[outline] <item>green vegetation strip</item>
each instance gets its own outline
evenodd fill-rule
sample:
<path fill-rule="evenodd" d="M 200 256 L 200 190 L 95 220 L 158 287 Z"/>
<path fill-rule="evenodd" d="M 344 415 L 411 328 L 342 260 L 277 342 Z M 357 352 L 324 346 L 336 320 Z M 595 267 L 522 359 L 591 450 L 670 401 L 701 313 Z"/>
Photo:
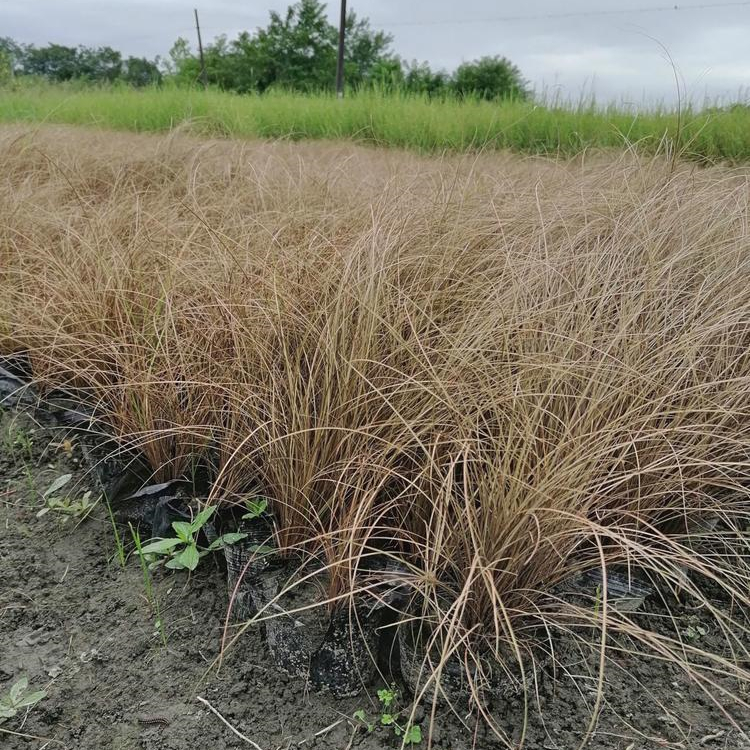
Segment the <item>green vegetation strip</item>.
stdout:
<path fill-rule="evenodd" d="M 548 107 L 526 102 L 493 102 L 450 99 L 434 100 L 412 95 L 361 92 L 339 102 L 329 94 L 310 95 L 276 92 L 259 95 L 244 95 L 170 87 L 137 90 L 126 88 L 81 88 L 58 86 L 23 86 L 0 91 L 0 122 L 44 122 L 86 125 L 133 131 L 163 131 L 188 123 L 191 130 L 200 134 L 244 138 L 338 139 L 415 149 L 423 152 L 464 151 L 492 148 L 539 154 L 576 154 L 587 148 L 620 148 L 634 144 L 648 153 L 669 147 L 685 157 L 740 162 L 750 159 L 750 109 L 743 106 L 699 112 L 658 110 L 632 113 L 616 107 Z"/>

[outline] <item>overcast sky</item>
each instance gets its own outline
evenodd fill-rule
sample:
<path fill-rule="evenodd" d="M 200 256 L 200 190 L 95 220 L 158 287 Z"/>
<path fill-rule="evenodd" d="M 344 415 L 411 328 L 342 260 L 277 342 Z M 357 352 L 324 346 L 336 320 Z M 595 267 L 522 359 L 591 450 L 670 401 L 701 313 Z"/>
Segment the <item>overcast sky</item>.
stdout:
<path fill-rule="evenodd" d="M 515 62 L 537 90 L 560 90 L 563 95 L 574 98 L 593 90 L 599 99 L 634 101 L 675 100 L 674 74 L 661 45 L 668 49 L 692 98 L 745 98 L 750 84 L 750 2 L 692 1 L 674 5 L 674 0 L 536 0 L 348 0 L 351 8 L 394 35 L 394 51 L 406 59 L 428 60 L 434 67 L 451 69 L 464 60 L 491 54 L 503 54 Z M 108 45 L 133 55 L 165 55 L 178 35 L 193 39 L 192 2 L 177 0 L 0 0 L 0 36 L 10 36 L 22 42 Z M 283 10 L 289 0 L 196 0 L 206 39 L 225 32 L 231 37 L 242 30 L 266 24 L 269 9 Z M 337 16 L 338 0 L 328 3 L 332 21 Z"/>

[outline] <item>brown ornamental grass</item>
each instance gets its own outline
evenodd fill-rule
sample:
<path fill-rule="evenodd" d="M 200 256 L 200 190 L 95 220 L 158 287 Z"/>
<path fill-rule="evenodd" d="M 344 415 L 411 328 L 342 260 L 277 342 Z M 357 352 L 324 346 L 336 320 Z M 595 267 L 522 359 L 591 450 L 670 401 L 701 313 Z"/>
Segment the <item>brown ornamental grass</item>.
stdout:
<path fill-rule="evenodd" d="M 392 583 L 410 592 L 400 619 L 421 622 L 425 635 L 424 696 L 452 661 L 465 668 L 475 709 L 502 735 L 484 696 L 492 667 L 524 670 L 555 650 L 556 634 L 575 634 L 598 645 L 593 667 L 599 685 L 615 651 L 637 649 L 683 667 L 721 706 L 747 677 L 748 523 L 750 424 L 750 182 L 745 171 L 682 165 L 626 153 L 585 155 L 565 162 L 498 154 L 434 157 L 332 144 L 247 143 L 130 135 L 64 128 L 4 127 L 0 140 L 0 353 L 28 352 L 40 387 L 78 387 L 125 442 L 141 447 L 158 479 L 176 477 L 201 462 L 212 474 L 211 500 L 232 503 L 256 493 L 270 498 L 279 549 L 324 560 L 331 606 L 357 592 L 381 596 L 363 573 L 371 556 L 394 559 Z M 593 602 L 578 605 L 559 593 L 577 572 L 604 566 L 650 579 L 665 609 L 686 595 L 708 607 L 728 646 L 721 654 L 708 654 L 676 633 L 654 633 L 609 605 L 606 577 Z"/>

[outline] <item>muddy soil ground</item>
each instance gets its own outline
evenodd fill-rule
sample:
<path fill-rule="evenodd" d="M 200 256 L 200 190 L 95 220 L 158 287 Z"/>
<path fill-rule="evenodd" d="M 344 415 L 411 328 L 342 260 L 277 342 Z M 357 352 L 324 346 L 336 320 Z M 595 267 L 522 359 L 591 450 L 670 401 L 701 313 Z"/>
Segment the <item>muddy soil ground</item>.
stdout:
<path fill-rule="evenodd" d="M 194 574 L 162 572 L 155 575 L 155 591 L 165 639 L 157 626 L 157 614 L 146 599 L 141 569 L 134 556 L 122 568 L 117 558 L 113 529 L 104 506 L 99 504 L 85 521 L 63 520 L 53 511 L 38 519 L 44 490 L 60 475 L 73 472 L 81 494 L 89 485 L 78 451 L 58 432 L 37 426 L 27 415 L 0 411 L 0 697 L 25 674 L 33 687 L 48 693 L 37 705 L 0 725 L 0 748 L 80 748 L 84 750 L 172 750 L 253 747 L 230 730 L 196 698 L 203 697 L 243 735 L 264 750 L 279 748 L 398 748 L 400 742 L 383 726 L 370 733 L 351 717 L 359 708 L 376 717 L 375 684 L 354 699 L 339 700 L 307 690 L 305 685 L 276 672 L 257 627 L 250 628 L 216 668 L 228 599 L 222 560 L 205 558 Z M 725 720 L 718 708 L 675 668 L 652 659 L 619 659 L 609 672 L 605 707 L 588 747 L 627 750 L 662 748 L 750 748 L 750 740 Z M 587 727 L 595 686 L 579 675 L 576 682 L 543 674 L 538 682 L 538 698 L 532 696 L 525 747 L 549 749 L 577 747 Z M 432 726 L 432 746 L 462 750 L 497 746 L 468 719 L 468 729 L 441 707 Z M 517 737 L 522 728 L 522 699 L 510 699 L 499 720 Z M 426 748 L 430 710 L 417 709 Z M 734 715 L 740 725 L 750 726 L 750 714 L 735 707 Z M 698 615 L 686 611 L 681 616 L 700 633 Z M 705 623 L 704 648 L 712 648 L 710 623 Z"/>

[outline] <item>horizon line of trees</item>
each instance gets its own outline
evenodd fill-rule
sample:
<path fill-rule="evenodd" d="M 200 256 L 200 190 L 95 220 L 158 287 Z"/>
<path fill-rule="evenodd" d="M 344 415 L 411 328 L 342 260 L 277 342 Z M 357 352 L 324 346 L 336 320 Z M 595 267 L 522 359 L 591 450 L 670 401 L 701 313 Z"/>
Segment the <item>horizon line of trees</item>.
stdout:
<path fill-rule="evenodd" d="M 335 77 L 338 35 L 338 29 L 329 22 L 322 0 L 299 0 L 282 13 L 271 11 L 268 25 L 251 33 L 244 30 L 232 41 L 222 34 L 203 47 L 208 84 L 220 89 L 240 93 L 261 93 L 273 88 L 310 92 L 332 89 Z M 345 72 L 347 86 L 354 88 L 376 87 L 382 90 L 398 90 L 438 97 L 447 95 L 474 96 L 488 100 L 529 97 L 529 89 L 518 68 L 503 56 L 487 56 L 459 65 L 455 71 L 435 70 L 426 62 L 406 61 L 392 51 L 393 35 L 372 29 L 368 18 L 359 18 L 350 10 L 346 20 Z M 102 84 L 121 82 L 137 87 L 160 84 L 166 80 L 185 85 L 197 85 L 201 74 L 201 62 L 186 38 L 178 38 L 166 58 L 125 57 L 111 47 L 73 47 L 51 43 L 43 47 L 21 44 L 7 37 L 0 39 L 0 77 L 33 76 L 56 82 L 79 80 Z"/>

